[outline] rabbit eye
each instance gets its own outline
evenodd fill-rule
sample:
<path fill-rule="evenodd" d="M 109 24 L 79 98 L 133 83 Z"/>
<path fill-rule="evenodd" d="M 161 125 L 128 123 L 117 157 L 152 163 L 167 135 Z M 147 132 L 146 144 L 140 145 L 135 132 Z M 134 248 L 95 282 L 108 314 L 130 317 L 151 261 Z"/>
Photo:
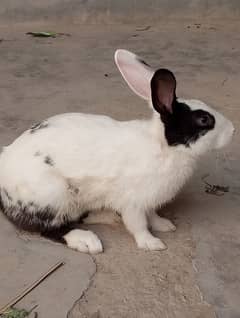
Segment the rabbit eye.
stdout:
<path fill-rule="evenodd" d="M 211 114 L 206 111 L 200 109 L 196 110 L 192 110 L 187 104 L 176 101 L 173 106 L 173 113 L 166 116 L 161 116 L 162 121 L 165 127 L 165 134 L 167 141 L 170 146 L 174 146 L 182 144 L 188 147 L 193 143 L 206 134 L 210 130 L 214 128 L 215 124 L 215 118 Z"/>
<path fill-rule="evenodd" d="M 213 128 L 215 124 L 215 120 L 213 116 L 209 113 L 201 110 L 196 110 L 193 114 L 195 118 L 195 121 L 198 127 L 205 129 L 211 129 Z"/>

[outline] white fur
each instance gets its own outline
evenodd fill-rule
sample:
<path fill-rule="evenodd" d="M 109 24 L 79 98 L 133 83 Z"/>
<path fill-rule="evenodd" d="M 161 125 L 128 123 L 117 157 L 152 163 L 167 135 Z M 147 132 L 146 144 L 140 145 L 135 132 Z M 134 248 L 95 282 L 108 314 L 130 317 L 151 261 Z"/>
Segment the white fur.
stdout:
<path fill-rule="evenodd" d="M 180 146 L 169 147 L 164 136 L 164 130 L 158 114 L 154 112 L 151 119 L 120 122 L 104 116 L 75 113 L 57 115 L 47 120 L 49 127 L 40 129 L 31 135 L 27 130 L 10 145 L 5 147 L 0 157 L 0 186 L 5 188 L 11 196 L 13 201 L 33 202 L 42 207 L 50 206 L 58 211 L 55 218 L 55 224 L 60 222 L 64 213 L 68 213 L 71 219 L 77 219 L 83 212 L 96 210 L 104 207 L 113 209 L 120 214 L 127 228 L 134 236 L 138 246 L 145 249 L 156 250 L 164 249 L 165 245 L 148 231 L 148 221 L 155 218 L 156 230 L 175 230 L 174 226 L 160 218 L 156 221 L 157 216 L 149 216 L 152 210 L 172 200 L 192 174 L 199 155 L 203 154 L 213 148 L 218 148 L 225 145 L 230 139 L 233 132 L 233 126 L 227 119 L 200 101 L 192 100 L 185 102 L 193 108 L 207 109 L 215 116 L 216 122 L 215 128 L 190 147 Z M 81 251 L 98 252 L 102 250 L 101 243 L 93 233 L 77 230 L 73 230 L 65 236 L 68 246 Z M 44 156 L 50 156 L 54 163 L 53 167 L 44 163 Z M 134 70 L 138 68 L 139 62 L 131 54 L 130 59 L 132 64 L 136 63 Z M 117 58 L 122 58 L 119 52 Z"/>

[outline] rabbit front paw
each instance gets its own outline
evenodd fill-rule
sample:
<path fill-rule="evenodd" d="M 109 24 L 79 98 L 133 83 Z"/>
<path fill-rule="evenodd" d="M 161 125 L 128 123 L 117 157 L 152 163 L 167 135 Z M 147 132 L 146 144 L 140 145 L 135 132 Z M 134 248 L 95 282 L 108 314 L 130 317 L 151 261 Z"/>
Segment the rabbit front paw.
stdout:
<path fill-rule="evenodd" d="M 82 252 L 94 254 L 101 253 L 103 250 L 102 244 L 96 234 L 90 231 L 83 230 L 77 229 L 75 229 L 69 232 L 63 237 L 68 247 L 76 250 Z"/>
<path fill-rule="evenodd" d="M 146 232 L 147 233 L 142 233 L 136 237 L 136 241 L 139 248 L 147 250 L 165 250 L 167 247 L 160 239 L 151 235 L 150 233 Z"/>

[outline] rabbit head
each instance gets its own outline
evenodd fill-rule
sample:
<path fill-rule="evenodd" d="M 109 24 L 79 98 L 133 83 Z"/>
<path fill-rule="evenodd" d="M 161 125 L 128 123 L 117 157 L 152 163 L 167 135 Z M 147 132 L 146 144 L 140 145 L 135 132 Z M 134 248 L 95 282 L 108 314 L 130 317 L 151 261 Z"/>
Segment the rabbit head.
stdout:
<path fill-rule="evenodd" d="M 204 103 L 198 100 L 190 100 L 178 99 L 176 96 L 176 79 L 173 73 L 167 69 L 159 69 L 155 71 L 145 62 L 140 58 L 129 51 L 120 49 L 115 52 L 115 61 L 123 77 L 129 86 L 135 93 L 148 102 L 154 113 L 154 117 L 159 117 L 159 125 L 163 125 L 164 129 L 164 137 L 169 147 L 174 147 L 189 152 L 193 155 L 200 155 L 205 153 L 211 149 L 217 149 L 222 147 L 229 143 L 234 132 L 234 128 L 231 122 L 221 114 Z"/>

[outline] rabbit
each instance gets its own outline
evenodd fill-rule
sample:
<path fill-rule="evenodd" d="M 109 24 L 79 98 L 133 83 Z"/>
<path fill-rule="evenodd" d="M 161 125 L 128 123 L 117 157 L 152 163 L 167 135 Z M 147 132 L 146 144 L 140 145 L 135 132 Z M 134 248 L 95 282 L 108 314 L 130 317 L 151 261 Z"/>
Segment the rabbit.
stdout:
<path fill-rule="evenodd" d="M 95 233 L 79 228 L 78 221 L 86 212 L 95 213 L 103 208 L 111 209 L 119 214 L 126 228 L 133 236 L 139 248 L 149 250 L 163 250 L 167 247 L 162 240 L 151 233 L 151 229 L 155 231 L 173 231 L 177 228 L 168 220 L 159 216 L 155 210 L 173 199 L 193 173 L 199 158 L 211 149 L 217 149 L 229 144 L 234 131 L 233 123 L 201 101 L 178 99 L 176 95 L 176 78 L 170 70 L 162 68 L 155 71 L 138 56 L 126 50 L 118 49 L 115 53 L 115 62 L 127 84 L 137 95 L 146 100 L 152 111 L 151 118 L 121 122 L 106 116 L 77 113 L 59 114 L 34 125 L 8 146 L 4 147 L 0 156 L 0 207 L 3 212 L 16 226 L 26 231 L 37 232 L 46 237 L 64 243 L 70 248 L 81 252 L 98 253 L 103 251 L 102 243 Z"/>

